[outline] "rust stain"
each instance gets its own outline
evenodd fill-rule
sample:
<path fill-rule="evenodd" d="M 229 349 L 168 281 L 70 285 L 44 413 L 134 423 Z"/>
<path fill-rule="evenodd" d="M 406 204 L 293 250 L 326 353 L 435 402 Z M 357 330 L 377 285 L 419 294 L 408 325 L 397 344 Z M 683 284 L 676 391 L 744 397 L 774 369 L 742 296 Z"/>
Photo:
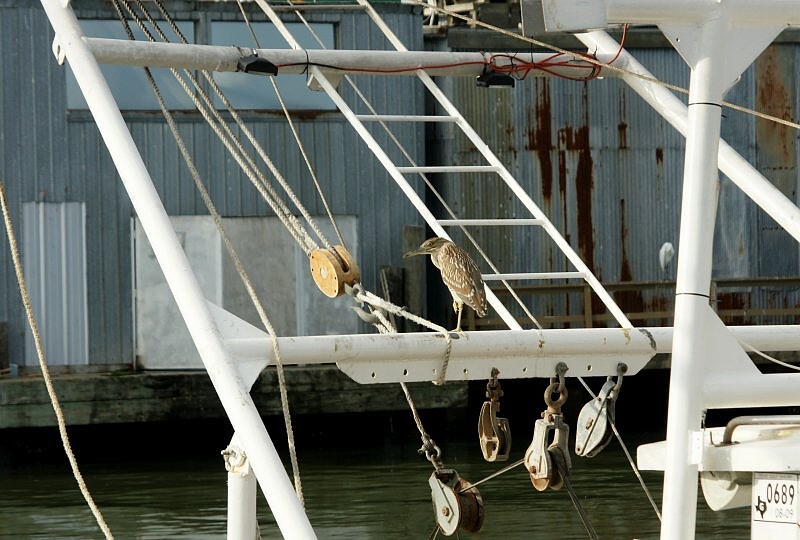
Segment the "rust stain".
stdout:
<path fill-rule="evenodd" d="M 730 310 L 746 310 L 749 306 L 749 296 L 747 293 L 733 292 L 727 293 L 717 293 L 717 311 Z M 744 315 L 737 316 L 721 316 L 722 320 L 727 324 L 732 325 L 740 325 L 751 324 L 750 318 Z"/>
<path fill-rule="evenodd" d="M 590 147 L 588 117 L 588 88 L 584 84 L 583 95 L 583 126 L 576 128 L 569 125 L 558 129 L 558 168 L 559 188 L 561 196 L 565 222 L 568 216 L 567 199 L 567 153 L 577 156 L 577 164 L 575 172 L 575 188 L 577 208 L 577 221 L 578 251 L 588 268 L 595 273 L 594 262 L 594 231 L 592 215 L 593 171 L 593 161 Z M 599 309 L 603 309 L 602 303 Z"/>
<path fill-rule="evenodd" d="M 578 243 L 582 257 L 588 268 L 594 272 L 594 233 L 592 213 L 593 165 L 590 146 L 589 133 L 588 102 L 588 85 L 584 82 L 583 93 L 583 106 L 584 124 L 575 134 L 574 147 L 579 156 L 575 179 L 576 187 L 578 233 Z"/>
<path fill-rule="evenodd" d="M 620 108 L 620 121 L 617 126 L 618 130 L 618 149 L 628 149 L 627 136 L 627 129 L 628 125 L 626 122 L 626 109 L 625 90 L 620 88 L 619 110 Z"/>
<path fill-rule="evenodd" d="M 654 296 L 645 305 L 647 312 L 667 312 L 672 313 L 674 310 L 674 296 Z M 659 326 L 667 326 L 671 325 L 671 316 L 669 317 L 663 317 L 659 319 L 655 319 L 651 324 L 655 324 L 655 320 L 659 321 Z"/>
<path fill-rule="evenodd" d="M 628 231 L 626 223 L 626 216 L 625 199 L 620 199 L 620 227 L 621 249 L 621 266 L 620 281 L 624 282 L 633 281 L 633 278 L 627 250 L 627 243 Z M 644 303 L 642 294 L 640 290 L 618 291 L 615 298 L 622 311 L 628 313 L 644 311 Z"/>
<path fill-rule="evenodd" d="M 786 85 L 792 83 L 791 79 L 784 74 L 784 51 L 778 46 L 769 46 L 756 62 L 756 95 L 757 109 L 764 112 L 787 120 L 793 117 L 793 94 Z M 794 131 L 787 126 L 756 118 L 756 128 L 760 146 L 765 145 L 770 153 L 777 152 L 772 156 L 782 164 L 789 164 L 794 162 Z"/>
<path fill-rule="evenodd" d="M 623 122 L 618 123 L 618 148 L 621 150 L 628 148 L 627 139 L 627 130 L 628 124 L 623 121 Z"/>
<path fill-rule="evenodd" d="M 550 151 L 554 148 L 551 136 L 551 108 L 549 84 L 548 79 L 536 78 L 536 101 L 534 117 L 529 123 L 534 128 L 527 132 L 527 139 L 526 150 L 531 150 L 535 152 L 538 158 L 540 168 L 542 192 L 546 205 L 550 203 L 552 196 L 552 184 L 553 170 Z"/>

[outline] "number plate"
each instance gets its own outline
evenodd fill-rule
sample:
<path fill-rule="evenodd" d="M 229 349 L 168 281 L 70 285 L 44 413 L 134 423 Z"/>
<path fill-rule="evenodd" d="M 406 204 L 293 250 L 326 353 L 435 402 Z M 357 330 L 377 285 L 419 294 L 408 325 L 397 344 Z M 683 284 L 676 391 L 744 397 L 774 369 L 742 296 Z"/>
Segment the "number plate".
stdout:
<path fill-rule="evenodd" d="M 800 494 L 798 490 L 800 486 L 798 481 L 799 475 L 795 474 L 754 473 L 752 496 L 752 521 L 757 522 L 789 523 L 794 524 L 800 523 L 798 517 Z"/>

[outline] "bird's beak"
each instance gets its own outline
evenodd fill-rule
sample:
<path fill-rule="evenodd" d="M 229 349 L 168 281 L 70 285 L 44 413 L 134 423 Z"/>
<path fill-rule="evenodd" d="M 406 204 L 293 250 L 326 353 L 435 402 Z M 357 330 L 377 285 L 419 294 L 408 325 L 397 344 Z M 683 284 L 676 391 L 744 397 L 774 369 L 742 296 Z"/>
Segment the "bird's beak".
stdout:
<path fill-rule="evenodd" d="M 407 258 L 413 256 L 426 254 L 426 252 L 423 248 L 419 248 L 408 252 L 403 255 L 403 258 Z"/>

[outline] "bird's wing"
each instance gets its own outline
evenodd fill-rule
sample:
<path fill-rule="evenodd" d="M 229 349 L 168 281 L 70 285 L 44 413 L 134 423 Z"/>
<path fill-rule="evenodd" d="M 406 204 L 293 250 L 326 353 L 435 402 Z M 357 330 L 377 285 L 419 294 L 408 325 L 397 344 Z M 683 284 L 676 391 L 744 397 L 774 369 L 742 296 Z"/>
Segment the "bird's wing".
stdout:
<path fill-rule="evenodd" d="M 450 262 L 450 264 L 442 264 L 441 271 L 444 283 L 465 303 L 474 309 L 479 316 L 485 316 L 487 305 L 483 282 L 479 268 L 466 252 L 454 244 L 449 244 L 442 249 L 441 260 Z"/>

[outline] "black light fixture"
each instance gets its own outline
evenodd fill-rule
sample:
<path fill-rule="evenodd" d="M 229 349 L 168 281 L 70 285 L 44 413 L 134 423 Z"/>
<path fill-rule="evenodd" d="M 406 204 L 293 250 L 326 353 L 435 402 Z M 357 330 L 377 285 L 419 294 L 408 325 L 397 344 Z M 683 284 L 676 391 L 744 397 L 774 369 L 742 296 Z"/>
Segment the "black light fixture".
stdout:
<path fill-rule="evenodd" d="M 515 80 L 511 75 L 496 72 L 490 69 L 485 66 L 482 74 L 476 78 L 476 84 L 478 87 L 491 88 L 513 88 L 515 85 Z"/>
<path fill-rule="evenodd" d="M 247 73 L 262 74 L 274 76 L 278 74 L 278 68 L 271 62 L 254 53 L 250 55 L 241 57 L 238 61 L 238 70 Z"/>

